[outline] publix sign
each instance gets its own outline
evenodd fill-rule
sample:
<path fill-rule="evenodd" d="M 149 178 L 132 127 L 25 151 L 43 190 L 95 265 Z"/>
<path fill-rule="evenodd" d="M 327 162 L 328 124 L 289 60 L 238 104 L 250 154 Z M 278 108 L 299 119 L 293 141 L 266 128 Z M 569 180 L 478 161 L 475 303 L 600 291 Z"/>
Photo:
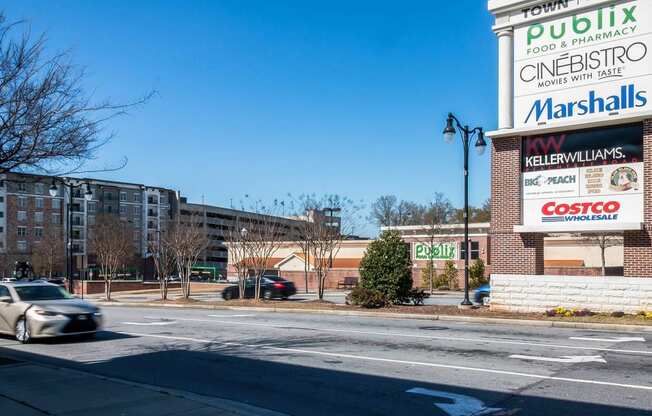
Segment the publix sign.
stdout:
<path fill-rule="evenodd" d="M 412 252 L 414 260 L 457 260 L 457 244 L 454 242 L 440 242 L 432 244 L 426 243 L 414 243 Z"/>
<path fill-rule="evenodd" d="M 604 4 L 570 14 L 556 15 L 540 20 L 529 20 L 514 31 L 514 100 L 516 128 L 533 127 L 571 121 L 595 121 L 629 113 L 645 111 L 651 109 L 652 73 L 652 60 L 650 48 L 652 44 L 652 0 L 633 0 L 609 4 Z"/>

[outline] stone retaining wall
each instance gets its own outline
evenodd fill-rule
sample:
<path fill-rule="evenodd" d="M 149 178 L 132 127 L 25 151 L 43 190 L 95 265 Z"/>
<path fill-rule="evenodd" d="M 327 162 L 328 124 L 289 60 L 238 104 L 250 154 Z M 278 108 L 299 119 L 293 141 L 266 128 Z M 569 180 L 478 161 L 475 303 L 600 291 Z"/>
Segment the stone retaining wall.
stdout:
<path fill-rule="evenodd" d="M 612 277 L 518 275 L 493 274 L 491 278 L 491 309 L 499 311 L 528 312 L 541 312 L 561 306 L 567 308 L 588 309 L 595 312 L 609 312 L 620 311 L 628 313 L 636 313 L 642 311 L 652 311 L 652 278 Z"/>

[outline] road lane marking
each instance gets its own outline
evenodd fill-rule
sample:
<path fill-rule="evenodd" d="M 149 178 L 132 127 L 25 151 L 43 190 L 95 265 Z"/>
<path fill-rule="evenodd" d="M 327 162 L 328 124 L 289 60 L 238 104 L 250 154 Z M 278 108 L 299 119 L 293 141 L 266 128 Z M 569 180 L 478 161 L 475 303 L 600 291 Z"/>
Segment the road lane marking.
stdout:
<path fill-rule="evenodd" d="M 516 372 L 501 370 L 424 362 L 401 360 L 366 356 L 310 350 L 284 347 L 262 346 L 254 344 L 248 344 L 232 342 L 224 342 L 205 339 L 152 334 L 124 332 L 116 332 L 125 335 L 139 337 L 144 337 L 193 342 L 208 344 L 216 344 L 224 346 L 235 346 L 253 349 L 263 349 L 301 354 L 322 356 L 340 358 L 363 361 L 378 362 L 394 364 L 419 366 L 433 368 L 439 368 L 490 374 L 495 374 L 528 378 L 543 380 L 550 380 L 581 384 L 597 385 L 630 389 L 652 391 L 652 386 L 637 385 L 591 380 L 551 376 L 531 373 Z"/>
<path fill-rule="evenodd" d="M 126 325 L 143 326 L 163 326 L 168 325 L 175 324 L 178 322 L 174 321 L 166 321 L 162 322 L 122 322 L 120 323 Z"/>
<path fill-rule="evenodd" d="M 531 346 L 548 348 L 567 349 L 590 351 L 599 351 L 632 354 L 652 355 L 652 351 L 638 350 L 630 350 L 598 347 L 580 346 L 565 345 L 541 343 L 528 341 L 508 340 L 503 340 L 484 338 L 475 338 L 453 337 L 409 334 L 405 334 L 386 332 L 364 331 L 340 329 L 328 328 L 316 328 L 296 327 L 249 322 L 231 321 L 221 321 L 213 319 L 185 318 L 174 318 L 180 321 L 204 322 L 211 323 L 218 323 L 230 325 L 253 326 L 280 329 L 307 330 L 336 333 L 347 333 L 363 335 L 374 335 L 394 337 L 412 338 L 425 339 L 439 341 L 455 341 L 477 343 L 477 342 L 497 344 Z M 143 317 L 146 319 L 161 319 L 156 317 Z"/>
<path fill-rule="evenodd" d="M 646 342 L 646 339 L 642 337 L 614 337 L 604 338 L 582 337 L 571 337 L 568 339 L 575 340 L 583 341 L 606 342 L 620 343 L 627 342 Z"/>
<path fill-rule="evenodd" d="M 510 355 L 509 358 L 525 360 L 532 361 L 542 361 L 564 363 L 574 364 L 577 363 L 590 363 L 592 362 L 605 363 L 606 365 L 607 361 L 601 356 L 574 356 L 552 357 L 531 356 L 525 355 Z"/>
<path fill-rule="evenodd" d="M 480 416 L 504 410 L 501 408 L 489 408 L 480 400 L 474 397 L 441 391 L 425 389 L 426 388 L 412 388 L 405 393 L 423 395 L 432 397 L 441 398 L 454 401 L 451 403 L 435 403 L 433 404 L 451 416 L 467 416 L 469 415 Z"/>

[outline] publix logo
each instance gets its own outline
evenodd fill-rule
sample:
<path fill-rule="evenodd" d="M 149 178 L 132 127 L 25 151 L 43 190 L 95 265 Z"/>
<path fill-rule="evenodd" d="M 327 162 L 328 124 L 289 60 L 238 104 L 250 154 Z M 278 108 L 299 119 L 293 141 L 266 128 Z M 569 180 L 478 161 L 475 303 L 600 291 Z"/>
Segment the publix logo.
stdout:
<path fill-rule="evenodd" d="M 575 117 L 604 113 L 609 113 L 623 110 L 640 108 L 646 106 L 648 102 L 647 94 L 647 90 L 638 90 L 635 84 L 620 86 L 620 94 L 604 96 L 595 90 L 589 91 L 587 95 L 579 100 L 566 102 L 556 102 L 553 98 L 539 99 L 533 103 L 524 123 L 528 123 L 532 120 L 538 122 L 565 119 Z"/>
<path fill-rule="evenodd" d="M 600 39 L 594 40 L 606 40 L 611 37 L 616 37 L 623 34 L 631 34 L 636 30 L 635 26 L 626 27 L 626 25 L 637 23 L 636 12 L 637 5 L 625 6 L 619 8 L 615 5 L 601 8 L 592 12 L 573 16 L 546 24 L 539 23 L 529 26 L 527 34 L 527 45 L 530 46 L 538 41 L 563 40 L 571 36 L 579 36 L 587 34 L 591 31 L 596 32 L 604 32 Z M 618 33 L 618 30 L 626 30 L 626 33 Z"/>
<path fill-rule="evenodd" d="M 622 205 L 617 201 L 606 201 L 571 203 L 559 203 L 552 201 L 543 205 L 541 210 L 543 223 L 571 222 L 594 221 L 614 221 L 618 219 L 618 213 Z"/>

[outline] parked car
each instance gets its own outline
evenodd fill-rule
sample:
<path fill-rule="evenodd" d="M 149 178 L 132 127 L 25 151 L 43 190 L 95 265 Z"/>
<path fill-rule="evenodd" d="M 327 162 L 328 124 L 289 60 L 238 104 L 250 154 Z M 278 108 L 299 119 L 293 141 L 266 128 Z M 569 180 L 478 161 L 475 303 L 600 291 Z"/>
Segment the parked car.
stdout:
<path fill-rule="evenodd" d="M 490 300 L 490 286 L 489 284 L 485 284 L 476 289 L 475 293 L 474 294 L 474 298 L 475 302 L 480 304 L 484 306 L 489 306 Z"/>
<path fill-rule="evenodd" d="M 0 283 L 8 283 L 15 282 L 18 280 L 15 278 L 2 278 L 0 281 Z"/>
<path fill-rule="evenodd" d="M 263 276 L 261 280 L 260 291 L 260 297 L 264 299 L 286 299 L 297 293 L 294 283 L 277 276 Z M 238 284 L 226 287 L 222 292 L 222 296 L 224 300 L 238 299 L 240 291 Z M 255 290 L 255 278 L 247 278 L 245 282 L 245 298 L 254 298 Z"/>
<path fill-rule="evenodd" d="M 79 335 L 94 335 L 102 326 L 102 314 L 99 308 L 85 301 L 76 298 L 59 286 L 48 283 L 27 283 L 17 282 L 0 284 L 0 332 L 14 336 L 22 343 L 26 343 L 35 338 L 40 338 Z"/>

